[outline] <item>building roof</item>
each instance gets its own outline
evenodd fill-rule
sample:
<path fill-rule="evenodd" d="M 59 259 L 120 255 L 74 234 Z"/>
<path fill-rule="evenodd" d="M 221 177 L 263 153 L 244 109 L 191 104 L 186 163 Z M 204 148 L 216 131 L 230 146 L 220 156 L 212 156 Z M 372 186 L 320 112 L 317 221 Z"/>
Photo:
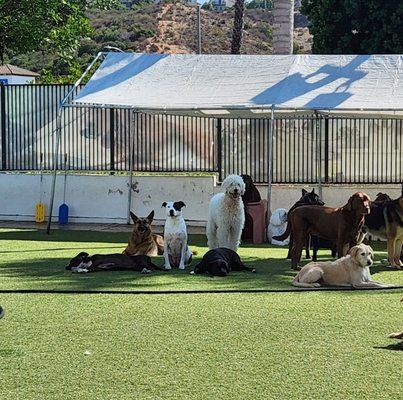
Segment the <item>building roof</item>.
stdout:
<path fill-rule="evenodd" d="M 40 75 L 39 74 L 10 64 L 6 64 L 4 65 L 0 65 L 0 75 L 7 75 L 24 76 L 37 77 Z"/>

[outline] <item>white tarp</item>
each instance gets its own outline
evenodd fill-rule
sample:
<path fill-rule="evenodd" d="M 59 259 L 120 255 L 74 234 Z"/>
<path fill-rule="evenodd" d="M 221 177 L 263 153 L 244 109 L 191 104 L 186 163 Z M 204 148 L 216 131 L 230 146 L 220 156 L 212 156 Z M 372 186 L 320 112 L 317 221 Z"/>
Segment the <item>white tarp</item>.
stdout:
<path fill-rule="evenodd" d="M 327 110 L 336 112 L 366 110 L 376 113 L 383 111 L 400 112 L 403 108 L 403 55 L 183 55 L 120 53 L 108 53 L 104 61 L 78 96 L 74 99 L 74 103 L 121 107 L 131 107 L 141 110 L 214 115 L 240 113 L 244 115 L 252 113 L 256 116 L 263 112 L 268 112 L 271 106 L 284 110 Z"/>

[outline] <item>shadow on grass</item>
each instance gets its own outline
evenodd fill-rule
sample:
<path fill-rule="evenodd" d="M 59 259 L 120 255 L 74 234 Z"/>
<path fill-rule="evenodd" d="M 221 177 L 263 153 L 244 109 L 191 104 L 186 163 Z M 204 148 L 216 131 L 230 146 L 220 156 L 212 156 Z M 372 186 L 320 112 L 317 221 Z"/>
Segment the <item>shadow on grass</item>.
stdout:
<path fill-rule="evenodd" d="M 112 249 L 111 254 L 124 249 L 128 238 L 128 233 L 79 231 L 53 231 L 50 236 L 41 230 L 23 229 L 2 229 L 0 233 L 0 241 L 5 249 L 0 263 L 0 289 L 84 290 L 207 290 L 232 289 L 236 290 L 265 289 L 291 289 L 291 281 L 295 274 L 290 268 L 290 261 L 285 259 L 287 249 L 264 244 L 260 245 L 243 244 L 239 252 L 243 261 L 248 265 L 256 268 L 258 273 L 236 272 L 225 278 L 213 277 L 202 275 L 193 276 L 189 273 L 207 250 L 205 235 L 190 235 L 189 240 L 191 250 L 197 250 L 198 254 L 194 256 L 192 265 L 185 271 L 173 270 L 168 273 L 158 271 L 148 275 L 127 271 L 109 271 L 86 274 L 74 274 L 64 269 L 70 259 L 80 251 L 86 251 L 90 253 L 107 253 L 106 249 Z M 324 250 L 319 253 L 319 260 L 331 260 L 330 252 Z M 11 251 L 6 248 L 13 242 L 22 250 Z M 155 260 L 157 265 L 163 266 L 163 258 L 158 256 Z M 387 270 L 378 265 L 372 272 Z M 304 260 L 300 264 L 304 265 L 311 260 Z M 101 243 L 107 243 L 111 246 L 103 247 Z M 37 249 L 37 243 L 41 243 L 41 249 Z M 61 247 L 64 243 L 67 247 Z"/>
<path fill-rule="evenodd" d="M 53 230 L 49 236 L 44 229 L 4 229 L 0 229 L 0 241 L 4 240 L 23 241 L 54 242 L 81 242 L 114 243 L 119 243 L 126 244 L 129 239 L 130 233 L 126 232 L 91 231 L 65 230 Z M 200 246 L 206 246 L 207 243 L 205 235 L 191 235 L 191 245 Z"/>
<path fill-rule="evenodd" d="M 382 346 L 375 346 L 372 348 L 377 349 L 387 350 L 398 351 L 403 351 L 403 341 L 399 342 L 401 343 L 388 344 L 390 345 Z"/>
<path fill-rule="evenodd" d="M 37 229 L 6 229 L 0 231 L 0 240 L 30 241 L 61 242 L 90 242 L 113 243 L 124 243 L 128 241 L 129 233 L 125 232 L 114 232 L 112 233 L 108 232 L 78 231 L 56 230 L 47 235 L 45 230 Z"/>
<path fill-rule="evenodd" d="M 57 247 L 59 248 L 34 249 L 22 250 L 18 250 L 18 254 L 27 253 L 43 252 L 52 251 L 59 251 L 74 250 L 77 255 L 79 252 L 77 247 Z M 116 251 L 116 246 L 103 246 L 99 249 L 105 250 L 103 249 L 114 249 L 114 254 Z M 10 251 L 0 251 L 0 254 L 14 254 L 16 253 L 15 249 Z"/>
<path fill-rule="evenodd" d="M 290 281 L 294 273 L 286 268 L 285 264 L 274 260 L 269 261 L 253 258 L 244 258 L 246 264 L 257 268 L 257 273 L 241 272 L 236 272 L 225 278 L 213 277 L 202 275 L 189 275 L 192 268 L 202 257 L 195 257 L 191 267 L 183 271 L 174 269 L 169 272 L 157 271 L 149 275 L 143 275 L 137 272 L 125 271 L 107 271 L 85 274 L 76 274 L 64 269 L 70 259 L 65 257 L 52 257 L 44 259 L 39 259 L 26 258 L 0 266 L 0 274 L 2 278 L 1 289 L 66 289 L 81 290 L 120 289 L 137 290 L 202 289 L 229 289 L 255 289 L 284 288 L 289 287 Z M 154 262 L 162 267 L 163 263 L 162 257 L 157 257 Z"/>

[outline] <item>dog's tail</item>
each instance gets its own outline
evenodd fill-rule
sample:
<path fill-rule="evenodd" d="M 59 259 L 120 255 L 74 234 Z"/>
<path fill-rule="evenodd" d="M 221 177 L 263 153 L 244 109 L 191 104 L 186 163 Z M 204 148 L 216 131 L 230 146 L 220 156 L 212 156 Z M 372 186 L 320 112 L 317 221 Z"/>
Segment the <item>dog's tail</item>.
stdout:
<path fill-rule="evenodd" d="M 318 283 L 317 282 L 311 283 L 300 282 L 299 279 L 299 274 L 297 274 L 294 278 L 292 282 L 292 285 L 297 287 L 310 288 L 320 287 L 321 285 Z"/>
<path fill-rule="evenodd" d="M 284 233 L 282 235 L 278 236 L 273 236 L 272 239 L 279 241 L 285 241 L 283 240 L 287 239 L 291 232 L 291 224 L 289 220 L 288 220 L 286 229 Z"/>

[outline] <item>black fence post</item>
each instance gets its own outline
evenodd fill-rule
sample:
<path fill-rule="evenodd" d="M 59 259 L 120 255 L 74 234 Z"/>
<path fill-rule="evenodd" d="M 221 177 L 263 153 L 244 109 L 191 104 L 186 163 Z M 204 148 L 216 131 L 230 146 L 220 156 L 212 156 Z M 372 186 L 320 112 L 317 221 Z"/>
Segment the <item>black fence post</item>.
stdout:
<path fill-rule="evenodd" d="M 324 181 L 325 183 L 329 183 L 329 120 L 326 116 L 325 119 L 325 127 L 324 148 Z"/>
<path fill-rule="evenodd" d="M 2 82 L 0 85 L 0 121 L 1 143 L 1 154 L 2 158 L 1 169 L 3 171 L 7 169 L 7 155 L 6 124 L 6 98 L 5 94 L 6 90 L 5 86 Z"/>
<path fill-rule="evenodd" d="M 222 121 L 219 117 L 219 119 L 217 119 L 217 167 L 219 175 L 219 182 L 222 182 Z"/>
<path fill-rule="evenodd" d="M 110 111 L 110 168 L 111 174 L 114 174 L 115 166 L 115 110 L 111 108 Z"/>

